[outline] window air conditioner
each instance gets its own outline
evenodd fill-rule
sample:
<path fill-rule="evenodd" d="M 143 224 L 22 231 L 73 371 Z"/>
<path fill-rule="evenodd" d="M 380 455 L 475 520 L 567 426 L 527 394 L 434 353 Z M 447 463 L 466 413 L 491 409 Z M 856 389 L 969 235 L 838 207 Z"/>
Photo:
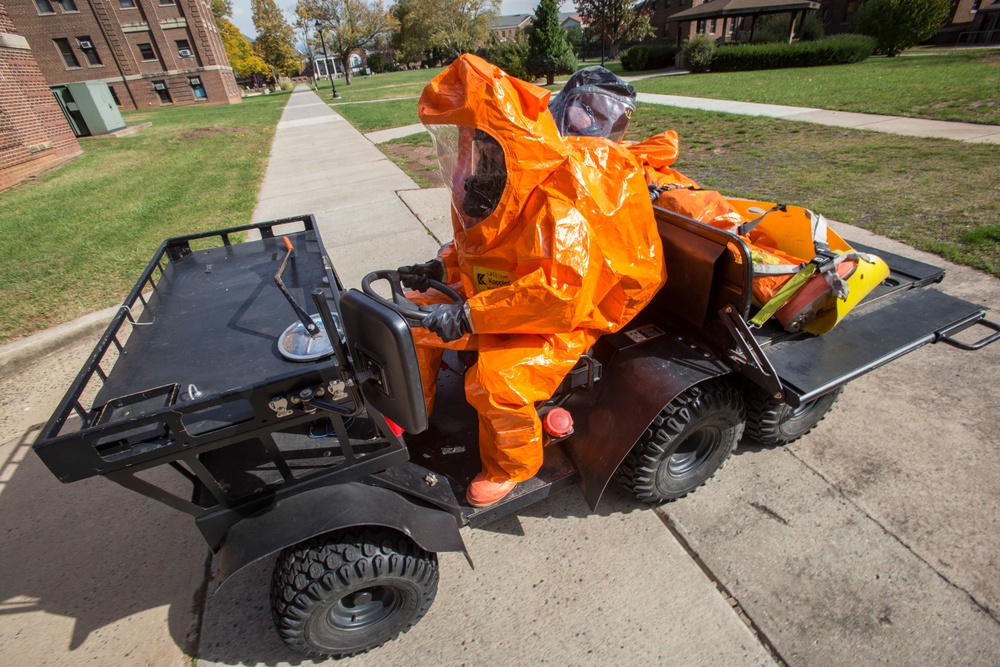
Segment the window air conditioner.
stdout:
<path fill-rule="evenodd" d="M 154 89 L 157 90 L 163 90 L 167 89 L 164 83 L 158 83 L 154 84 Z"/>
<path fill-rule="evenodd" d="M 190 80 L 190 84 L 193 86 L 201 85 L 201 83 L 200 78 L 193 78 L 191 79 Z"/>
<path fill-rule="evenodd" d="M 192 50 L 188 49 L 183 49 L 179 50 L 179 56 L 182 57 L 191 57 L 193 54 Z"/>
<path fill-rule="evenodd" d="M 82 40 L 78 42 L 81 49 L 89 49 L 93 48 L 92 44 L 90 41 L 86 40 Z"/>

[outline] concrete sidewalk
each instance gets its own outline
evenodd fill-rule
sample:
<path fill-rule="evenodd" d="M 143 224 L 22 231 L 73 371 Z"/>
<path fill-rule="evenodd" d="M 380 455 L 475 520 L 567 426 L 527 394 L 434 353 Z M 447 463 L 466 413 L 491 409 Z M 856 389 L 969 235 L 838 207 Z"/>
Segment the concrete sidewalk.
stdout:
<path fill-rule="evenodd" d="M 411 632 L 369 655 L 336 663 L 349 665 L 572 664 L 769 665 L 778 658 L 788 665 L 889 664 L 1000 664 L 1000 525 L 1000 442 L 994 424 L 1000 399 L 1000 344 L 972 355 L 939 345 L 925 348 L 851 383 L 840 403 L 813 434 L 789 447 L 767 450 L 743 446 L 717 478 L 689 497 L 653 512 L 617 492 L 593 515 L 576 493 L 569 491 L 484 530 L 463 530 L 476 570 L 455 554 L 442 555 L 439 596 L 428 615 Z M 190 518 L 99 478 L 63 487 L 30 452 L 29 444 L 97 340 L 99 316 L 0 352 L 0 560 L 3 564 L 0 663 L 26 665 L 94 663 L 180 667 L 196 656 L 200 665 L 302 664 L 300 657 L 285 650 L 272 628 L 267 597 L 271 562 L 243 570 L 221 593 L 202 598 L 207 551 Z M 301 88 L 292 95 L 279 124 L 254 220 L 314 213 L 332 261 L 346 286 L 357 287 L 366 271 L 429 259 L 451 235 L 446 190 L 422 190 L 316 95 Z M 1000 307 L 1000 281 L 853 228 L 837 227 L 850 238 L 947 268 L 943 291 L 995 308 Z"/>

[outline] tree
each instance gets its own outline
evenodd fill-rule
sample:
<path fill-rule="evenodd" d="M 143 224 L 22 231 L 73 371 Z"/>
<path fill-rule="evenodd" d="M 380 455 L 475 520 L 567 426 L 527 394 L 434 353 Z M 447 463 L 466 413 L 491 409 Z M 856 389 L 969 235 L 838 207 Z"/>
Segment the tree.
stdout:
<path fill-rule="evenodd" d="M 396 19 L 385 8 L 381 0 L 299 0 L 296 6 L 296 13 L 302 20 L 320 25 L 329 51 L 336 55 L 345 66 L 345 81 L 348 86 L 351 82 L 349 59 L 352 52 L 362 50 L 367 46 L 374 44 L 379 37 L 386 35 L 397 26 Z"/>
<path fill-rule="evenodd" d="M 257 32 L 257 38 L 254 43 L 255 51 L 271 68 L 276 77 L 280 74 L 291 75 L 297 74 L 302 65 L 300 59 L 294 48 L 294 35 L 292 29 L 274 0 L 251 0 L 252 19 Z"/>
<path fill-rule="evenodd" d="M 877 43 L 875 52 L 891 57 L 932 37 L 948 19 L 952 4 L 951 0 L 866 0 L 854 15 L 851 28 L 853 32 L 868 35 L 876 39 Z"/>
<path fill-rule="evenodd" d="M 226 18 L 217 18 L 216 20 L 227 57 L 236 77 L 243 79 L 248 78 L 254 74 L 265 76 L 271 71 L 267 63 L 256 54 L 252 46 L 234 25 Z"/>
<path fill-rule="evenodd" d="M 656 35 L 649 19 L 651 10 L 636 6 L 628 0 L 577 0 L 576 4 L 577 12 L 590 32 L 596 36 L 598 41 L 608 46 L 615 55 L 623 43 Z"/>
<path fill-rule="evenodd" d="M 491 34 L 490 21 L 499 18 L 500 0 L 429 0 L 436 9 L 434 20 L 436 27 L 431 39 L 433 46 L 443 50 L 448 57 L 456 57 L 467 52 L 472 52 L 486 43 Z"/>
<path fill-rule="evenodd" d="M 232 14 L 232 0 L 211 0 L 211 7 L 213 14 L 217 20 L 230 17 Z"/>
<path fill-rule="evenodd" d="M 566 33 L 559 23 L 558 12 L 559 8 L 556 0 L 541 0 L 535 10 L 535 16 L 528 42 L 528 55 L 525 61 L 525 68 L 531 76 L 545 76 L 547 85 L 553 85 L 555 73 L 571 73 L 576 70 L 577 62 L 572 50 L 566 39 Z"/>
<path fill-rule="evenodd" d="M 467 52 L 473 52 L 487 45 L 492 35 L 489 23 L 499 17 L 500 0 L 398 0 L 392 11 L 398 22 L 398 29 L 391 40 L 400 60 L 407 61 L 455 57 Z"/>

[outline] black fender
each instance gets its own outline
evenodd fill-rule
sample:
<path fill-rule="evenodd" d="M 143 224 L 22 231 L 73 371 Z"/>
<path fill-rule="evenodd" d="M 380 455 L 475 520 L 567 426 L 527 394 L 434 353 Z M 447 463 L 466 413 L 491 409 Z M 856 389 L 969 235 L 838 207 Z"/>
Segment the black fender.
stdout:
<path fill-rule="evenodd" d="M 396 530 L 410 538 L 420 547 L 431 552 L 461 552 L 469 559 L 469 555 L 460 534 L 457 520 L 448 512 L 417 504 L 393 491 L 356 482 L 316 488 L 284 499 L 265 510 L 240 521 L 229 529 L 218 552 L 218 569 L 217 582 L 219 587 L 234 574 L 248 565 L 307 539 L 333 531 L 360 526 L 380 526 Z"/>
<path fill-rule="evenodd" d="M 576 393 L 565 405 L 574 416 L 575 432 L 565 443 L 565 449 L 580 474 L 583 494 L 591 509 L 595 510 L 608 483 L 629 452 L 652 421 L 667 404 L 687 389 L 705 380 L 727 374 L 732 371 L 710 348 L 681 336 L 667 333 L 643 342 L 619 349 L 604 366 L 602 379 L 589 391 Z M 609 337 L 610 344 L 624 344 L 623 333 Z"/>

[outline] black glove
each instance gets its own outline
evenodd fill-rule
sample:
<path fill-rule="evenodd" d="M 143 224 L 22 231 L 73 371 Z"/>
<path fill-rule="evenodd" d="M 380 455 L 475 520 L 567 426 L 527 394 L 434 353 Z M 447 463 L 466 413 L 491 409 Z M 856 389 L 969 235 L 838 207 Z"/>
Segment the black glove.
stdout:
<path fill-rule="evenodd" d="M 397 269 L 402 285 L 407 288 L 423 292 L 428 290 L 430 280 L 441 282 L 444 277 L 444 264 L 440 259 L 436 258 L 427 262 L 420 264 L 402 266 Z"/>
<path fill-rule="evenodd" d="M 436 334 L 445 342 L 450 342 L 461 338 L 464 334 L 473 332 L 471 324 L 464 303 L 452 303 L 448 304 L 433 304 L 421 307 L 422 311 L 430 313 L 423 321 L 421 325 L 426 329 Z"/>

